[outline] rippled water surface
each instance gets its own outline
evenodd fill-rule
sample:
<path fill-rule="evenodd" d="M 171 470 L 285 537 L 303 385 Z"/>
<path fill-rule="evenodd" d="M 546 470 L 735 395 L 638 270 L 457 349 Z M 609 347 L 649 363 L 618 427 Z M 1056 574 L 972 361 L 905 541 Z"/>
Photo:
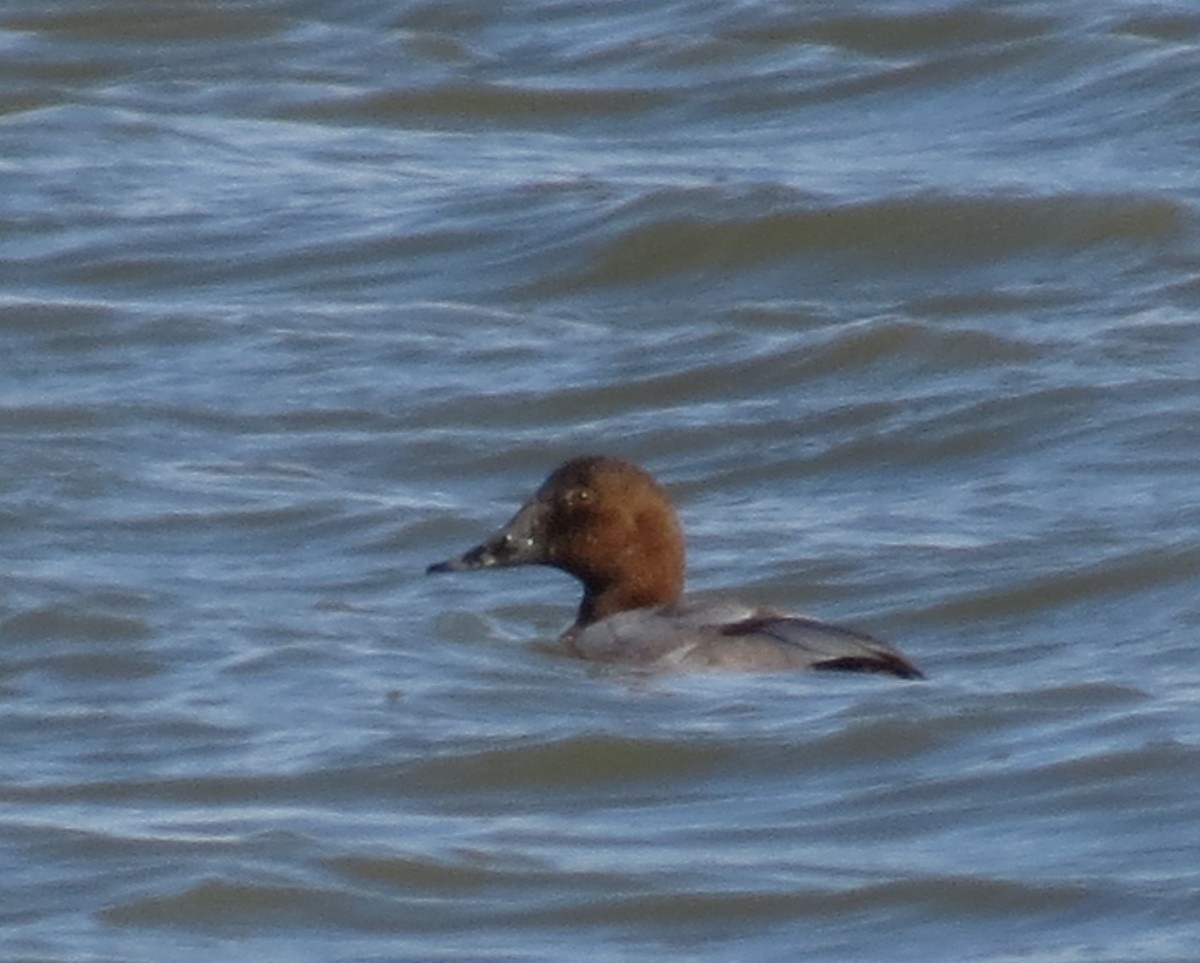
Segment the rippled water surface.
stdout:
<path fill-rule="evenodd" d="M 1200 573 L 1200 11 L 1186 2 L 604 3 L 11 0 L 0 7 L 0 539 L 0 940 L 4 959 L 40 961 L 724 960 L 1179 961 L 1200 959 L 1200 744 L 1197 577 Z M 425 578 L 424 568 L 490 532 L 562 458 L 592 450 L 641 461 L 671 488 L 689 534 L 691 585 L 799 608 L 891 638 L 929 673 L 927 683 L 828 675 L 639 677 L 557 656 L 549 644 L 572 616 L 577 587 L 550 569 Z"/>

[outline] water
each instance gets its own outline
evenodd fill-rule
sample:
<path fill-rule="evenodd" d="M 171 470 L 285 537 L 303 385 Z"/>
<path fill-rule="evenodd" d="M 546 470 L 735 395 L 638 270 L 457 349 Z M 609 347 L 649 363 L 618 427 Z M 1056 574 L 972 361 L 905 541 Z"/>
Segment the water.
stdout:
<path fill-rule="evenodd" d="M 1199 16 L 1189 3 L 573 3 L 11 0 L 0 14 L 0 530 L 6 560 L 0 586 L 0 944 L 10 960 L 782 960 L 1173 961 L 1200 959 L 1197 663 L 1200 445 Z M 606 451 L 642 462 L 672 488 L 689 534 L 690 581 L 851 623 L 894 641 L 930 674 L 929 682 L 810 676 L 637 678 L 546 652 L 573 612 L 576 586 L 550 570 L 425 579 L 424 567 L 488 533 L 564 456 Z"/>

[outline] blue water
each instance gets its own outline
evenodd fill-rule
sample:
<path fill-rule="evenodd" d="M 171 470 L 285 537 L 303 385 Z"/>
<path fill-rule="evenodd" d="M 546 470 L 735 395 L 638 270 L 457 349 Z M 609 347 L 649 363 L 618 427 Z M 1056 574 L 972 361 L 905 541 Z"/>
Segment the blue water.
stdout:
<path fill-rule="evenodd" d="M 1182 3 L 571 3 L 13 0 L 0 9 L 0 728 L 0 957 L 25 961 L 638 960 L 1186 961 L 1199 959 L 1200 611 L 1200 244 L 1200 12 Z M 592 450 L 640 461 L 671 489 L 689 536 L 689 583 L 807 611 L 891 639 L 931 676 L 926 683 L 822 675 L 642 677 L 557 656 L 549 645 L 573 615 L 578 586 L 549 569 L 426 578 L 424 568 L 490 533 L 562 458 Z"/>

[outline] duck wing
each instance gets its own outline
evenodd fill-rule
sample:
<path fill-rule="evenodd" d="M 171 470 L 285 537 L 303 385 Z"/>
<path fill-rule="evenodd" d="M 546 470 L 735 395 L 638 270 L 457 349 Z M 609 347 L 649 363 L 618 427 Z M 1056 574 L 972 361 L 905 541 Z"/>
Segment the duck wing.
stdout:
<path fill-rule="evenodd" d="M 748 671 L 799 669 L 884 673 L 908 679 L 924 678 L 919 669 L 890 645 L 867 634 L 809 618 L 722 600 L 643 609 L 619 613 L 584 627 L 573 627 L 561 639 L 573 654 L 586 659 L 611 662 L 624 662 L 654 668 L 708 668 Z"/>
<path fill-rule="evenodd" d="M 882 673 L 908 679 L 921 679 L 925 676 L 916 666 L 892 646 L 868 634 L 808 617 L 796 615 L 763 614 L 723 625 L 719 630 L 722 637 L 743 641 L 763 639 L 780 646 L 796 666 L 825 671 L 849 671 Z"/>

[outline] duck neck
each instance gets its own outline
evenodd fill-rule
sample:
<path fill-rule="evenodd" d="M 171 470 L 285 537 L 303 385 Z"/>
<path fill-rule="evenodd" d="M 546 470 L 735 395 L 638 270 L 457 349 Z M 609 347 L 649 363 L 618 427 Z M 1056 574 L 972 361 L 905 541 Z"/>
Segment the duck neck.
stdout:
<path fill-rule="evenodd" d="M 683 581 L 681 573 L 678 578 L 662 579 L 655 581 L 640 581 L 632 583 L 612 584 L 601 588 L 591 585 L 585 585 L 585 591 L 578 610 L 575 625 L 582 627 L 618 613 L 648 607 L 670 604 L 678 601 L 682 594 Z"/>

